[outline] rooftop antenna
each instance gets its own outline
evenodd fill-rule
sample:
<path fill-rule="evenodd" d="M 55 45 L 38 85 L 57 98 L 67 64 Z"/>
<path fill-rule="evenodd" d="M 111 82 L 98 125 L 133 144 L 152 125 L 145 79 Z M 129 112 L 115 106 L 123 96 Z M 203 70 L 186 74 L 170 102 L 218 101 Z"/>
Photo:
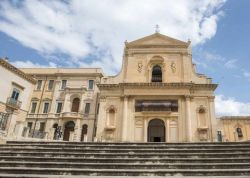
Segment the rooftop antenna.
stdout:
<path fill-rule="evenodd" d="M 159 33 L 160 32 L 160 28 L 158 24 L 156 24 L 155 29 L 155 33 Z"/>

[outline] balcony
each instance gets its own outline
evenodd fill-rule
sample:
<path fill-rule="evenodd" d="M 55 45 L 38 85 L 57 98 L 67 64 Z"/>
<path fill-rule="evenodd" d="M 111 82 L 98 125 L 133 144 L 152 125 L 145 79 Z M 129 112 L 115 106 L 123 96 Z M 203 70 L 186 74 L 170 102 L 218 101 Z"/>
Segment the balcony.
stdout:
<path fill-rule="evenodd" d="M 48 114 L 47 113 L 45 114 L 28 114 L 27 118 L 48 118 Z"/>
<path fill-rule="evenodd" d="M 63 112 L 62 114 L 61 112 L 61 117 L 64 118 L 83 118 L 84 116 L 84 114 L 83 113 L 75 112 Z"/>
<path fill-rule="evenodd" d="M 10 97 L 8 97 L 7 100 L 6 104 L 7 106 L 12 108 L 16 110 L 19 109 L 20 109 L 22 102 L 14 99 Z"/>

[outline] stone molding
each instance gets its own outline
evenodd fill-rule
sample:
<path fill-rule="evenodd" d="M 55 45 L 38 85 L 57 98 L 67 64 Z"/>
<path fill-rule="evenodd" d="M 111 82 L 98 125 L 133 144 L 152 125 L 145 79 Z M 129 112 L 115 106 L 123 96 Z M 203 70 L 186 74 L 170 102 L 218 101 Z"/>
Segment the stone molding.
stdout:
<path fill-rule="evenodd" d="M 0 65 L 12 72 L 16 74 L 22 78 L 28 81 L 33 84 L 36 84 L 36 80 L 30 76 L 26 74 L 20 70 L 9 63 L 5 60 L 0 58 Z"/>
<path fill-rule="evenodd" d="M 118 84 L 98 84 L 99 89 L 113 89 L 118 88 L 116 89 L 123 88 L 142 88 L 143 86 L 144 90 L 146 88 L 162 88 L 167 89 L 165 88 L 174 89 L 184 89 L 182 88 L 191 89 L 209 89 L 214 91 L 217 87 L 219 85 L 215 84 L 203 84 L 185 83 L 120 83 Z"/>

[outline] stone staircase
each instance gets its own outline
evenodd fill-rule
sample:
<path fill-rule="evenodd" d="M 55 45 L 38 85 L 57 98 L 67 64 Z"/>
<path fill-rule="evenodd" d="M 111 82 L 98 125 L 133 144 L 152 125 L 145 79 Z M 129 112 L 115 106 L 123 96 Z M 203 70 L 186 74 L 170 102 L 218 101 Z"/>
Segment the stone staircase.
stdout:
<path fill-rule="evenodd" d="M 183 176 L 238 176 L 250 176 L 250 142 L 224 143 L 96 143 L 66 142 L 30 142 L 8 141 L 7 144 L 0 144 L 0 177 L 10 178 L 11 177 L 50 177 L 65 176 L 67 177 L 75 175 L 94 176 Z"/>

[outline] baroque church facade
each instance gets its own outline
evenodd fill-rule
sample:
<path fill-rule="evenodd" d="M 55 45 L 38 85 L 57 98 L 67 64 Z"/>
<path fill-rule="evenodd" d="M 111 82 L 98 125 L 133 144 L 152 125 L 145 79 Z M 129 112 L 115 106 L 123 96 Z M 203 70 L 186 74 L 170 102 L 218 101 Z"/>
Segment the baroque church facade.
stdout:
<path fill-rule="evenodd" d="M 125 42 L 123 60 L 121 72 L 117 76 L 107 77 L 103 77 L 98 87 L 100 91 L 100 101 L 97 131 L 96 136 L 98 140 L 113 141 L 136 142 L 182 142 L 205 141 L 215 141 L 217 136 L 214 103 L 214 91 L 218 85 L 212 83 L 211 79 L 201 74 L 197 74 L 192 59 L 191 45 L 190 41 L 184 42 L 165 36 L 159 33 L 154 34 L 132 42 Z"/>
<path fill-rule="evenodd" d="M 174 39 L 157 32 L 149 36 L 130 42 L 125 42 L 121 72 L 115 76 L 105 76 L 100 68 L 16 68 L 3 59 L 0 60 L 1 76 L 5 76 L 5 82 L 1 87 L 5 88 L 0 95 L 0 138 L 3 132 L 8 138 L 17 139 L 37 139 L 71 141 L 123 142 L 195 142 L 204 141 L 208 142 L 221 141 L 239 141 L 250 140 L 250 117 L 224 117 L 217 120 L 215 114 L 214 94 L 217 84 L 213 84 L 211 78 L 197 72 L 192 60 L 191 41 L 184 42 Z M 9 114 L 10 109 L 13 114 Z"/>

